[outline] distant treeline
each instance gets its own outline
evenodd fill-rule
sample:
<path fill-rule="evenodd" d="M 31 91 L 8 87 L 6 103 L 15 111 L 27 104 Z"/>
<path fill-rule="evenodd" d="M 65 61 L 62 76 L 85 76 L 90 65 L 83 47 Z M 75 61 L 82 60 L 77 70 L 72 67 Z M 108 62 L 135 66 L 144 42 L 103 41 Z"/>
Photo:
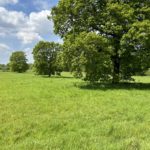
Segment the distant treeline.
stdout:
<path fill-rule="evenodd" d="M 11 70 L 10 69 L 9 64 L 0 64 L 0 70 L 4 72 Z"/>
<path fill-rule="evenodd" d="M 0 71 L 7 72 L 11 71 L 10 68 L 9 62 L 8 64 L 0 64 Z M 28 70 L 32 70 L 33 68 L 33 64 L 29 63 L 28 64 Z"/>

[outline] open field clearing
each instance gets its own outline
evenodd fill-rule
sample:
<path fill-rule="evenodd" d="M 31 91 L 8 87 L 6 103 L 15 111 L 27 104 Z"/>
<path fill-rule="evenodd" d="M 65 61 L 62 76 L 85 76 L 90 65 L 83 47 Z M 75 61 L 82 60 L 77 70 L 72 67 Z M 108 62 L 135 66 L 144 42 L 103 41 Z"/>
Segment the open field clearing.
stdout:
<path fill-rule="evenodd" d="M 5 73 L 1 72 L 0 75 L 0 150 L 149 150 L 150 148 L 150 77 L 136 77 L 136 82 L 143 82 L 143 84 L 124 84 L 113 86 L 108 84 L 108 85 L 91 86 L 80 80 L 72 78 L 68 73 L 64 73 L 62 77 L 53 77 L 51 78 L 36 76 L 31 73 L 22 74 L 12 73 Z"/>

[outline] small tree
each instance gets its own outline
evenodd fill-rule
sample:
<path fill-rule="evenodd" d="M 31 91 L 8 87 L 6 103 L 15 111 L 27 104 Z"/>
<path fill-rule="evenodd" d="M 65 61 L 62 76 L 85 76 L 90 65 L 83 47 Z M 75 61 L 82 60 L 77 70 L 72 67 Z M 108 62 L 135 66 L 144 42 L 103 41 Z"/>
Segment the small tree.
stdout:
<path fill-rule="evenodd" d="M 18 73 L 26 72 L 28 68 L 28 66 L 26 56 L 24 52 L 22 51 L 15 51 L 17 52 L 13 52 L 10 58 L 10 64 L 9 62 L 10 67 L 10 70 L 14 72 L 20 72 Z"/>
<path fill-rule="evenodd" d="M 51 75 L 60 74 L 61 70 L 57 60 L 57 56 L 59 52 L 61 49 L 61 45 L 57 43 L 52 42 L 48 42 L 40 41 L 35 47 L 33 50 L 34 63 L 34 67 L 35 71 L 38 75 L 48 75 L 50 77 Z"/>

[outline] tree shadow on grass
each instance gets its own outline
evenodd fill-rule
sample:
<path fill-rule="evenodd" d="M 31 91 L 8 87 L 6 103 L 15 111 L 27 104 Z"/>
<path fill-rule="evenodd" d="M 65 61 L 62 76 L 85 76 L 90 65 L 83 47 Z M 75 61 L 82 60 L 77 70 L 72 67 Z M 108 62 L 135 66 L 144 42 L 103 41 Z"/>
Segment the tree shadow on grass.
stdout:
<path fill-rule="evenodd" d="M 75 77 L 63 76 L 52 76 L 52 78 L 56 78 L 65 79 L 71 79 Z"/>
<path fill-rule="evenodd" d="M 111 90 L 117 90 L 121 89 L 126 90 L 134 90 L 132 89 L 141 90 L 150 90 L 150 83 L 121 83 L 117 84 L 105 83 L 97 83 L 97 84 L 83 83 L 79 84 L 81 83 L 77 84 L 75 84 L 75 86 L 81 89 L 88 90 L 104 90 L 102 91 Z"/>
<path fill-rule="evenodd" d="M 50 77 L 46 75 L 41 75 L 42 78 L 47 78 L 51 79 L 52 78 L 53 79 L 55 78 L 58 79 L 56 78 L 60 79 L 58 78 L 63 79 L 72 79 L 74 77 L 64 76 L 56 76 L 54 75 Z"/>

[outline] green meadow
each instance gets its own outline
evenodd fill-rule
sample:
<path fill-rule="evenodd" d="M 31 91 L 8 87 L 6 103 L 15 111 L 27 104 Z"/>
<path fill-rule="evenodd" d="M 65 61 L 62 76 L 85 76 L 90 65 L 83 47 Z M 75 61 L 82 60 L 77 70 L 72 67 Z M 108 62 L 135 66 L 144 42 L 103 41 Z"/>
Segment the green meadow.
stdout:
<path fill-rule="evenodd" d="M 136 77 L 136 82 L 116 85 L 107 84 L 91 85 L 78 79 L 73 78 L 69 73 L 63 73 L 61 77 L 54 77 L 50 78 L 41 76 L 36 76 L 31 73 L 20 74 L 14 73 L 0 72 L 0 150 L 149 150 L 150 148 L 150 77 L 146 76 L 140 77 Z"/>

